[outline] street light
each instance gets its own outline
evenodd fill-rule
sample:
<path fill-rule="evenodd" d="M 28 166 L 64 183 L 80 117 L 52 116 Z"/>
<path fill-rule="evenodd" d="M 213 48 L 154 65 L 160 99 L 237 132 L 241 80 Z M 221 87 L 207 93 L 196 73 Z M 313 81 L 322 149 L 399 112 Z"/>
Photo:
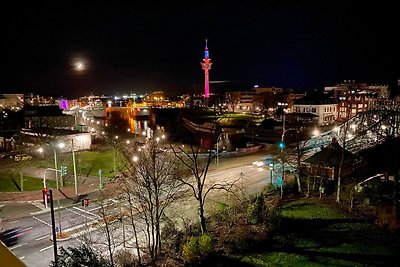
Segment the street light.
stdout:
<path fill-rule="evenodd" d="M 54 169 L 57 170 L 58 170 L 57 155 L 56 148 L 52 143 L 48 142 L 46 143 L 49 144 L 53 150 L 54 156 Z M 56 170 L 55 175 L 56 182 L 57 188 L 58 191 L 58 173 Z M 57 146 L 61 149 L 66 145 L 63 143 L 59 143 Z M 60 183 L 61 183 L 60 187 L 63 187 L 63 182 L 61 178 Z"/>
<path fill-rule="evenodd" d="M 77 175 L 76 164 L 75 155 L 74 144 L 74 140 L 72 137 L 71 142 L 71 146 L 72 154 L 73 164 L 74 178 L 75 190 L 75 194 L 78 195 L 77 180 Z"/>
<path fill-rule="evenodd" d="M 41 146 L 40 148 L 37 149 L 39 150 L 37 150 L 40 155 L 41 153 L 43 160 L 45 158 L 44 154 L 44 150 Z"/>
<path fill-rule="evenodd" d="M 113 138 L 115 138 L 114 142 L 114 146 L 115 150 L 114 152 L 113 163 L 114 175 L 116 175 L 116 161 L 117 151 L 117 147 L 118 135 L 117 135 Z"/>

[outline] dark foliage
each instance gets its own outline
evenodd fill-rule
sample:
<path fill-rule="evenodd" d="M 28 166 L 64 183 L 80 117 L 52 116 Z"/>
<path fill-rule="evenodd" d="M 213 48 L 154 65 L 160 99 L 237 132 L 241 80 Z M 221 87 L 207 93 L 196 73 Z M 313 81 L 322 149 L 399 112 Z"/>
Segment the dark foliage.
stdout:
<path fill-rule="evenodd" d="M 112 265 L 100 255 L 98 255 L 89 247 L 85 245 L 81 245 L 80 247 L 69 247 L 66 249 L 61 246 L 60 253 L 57 258 L 57 262 L 52 261 L 50 266 L 55 267 L 84 267 L 82 266 L 89 267 L 108 267 Z"/>

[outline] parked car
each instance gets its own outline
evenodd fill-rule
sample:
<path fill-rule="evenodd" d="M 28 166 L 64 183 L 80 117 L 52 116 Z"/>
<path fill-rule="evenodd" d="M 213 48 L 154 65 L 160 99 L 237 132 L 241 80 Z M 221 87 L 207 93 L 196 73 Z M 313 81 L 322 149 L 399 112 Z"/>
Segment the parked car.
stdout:
<path fill-rule="evenodd" d="M 32 156 L 25 154 L 19 154 L 15 155 L 13 159 L 15 160 L 13 161 L 19 162 L 17 161 L 27 160 L 31 160 L 32 158 Z"/>
<path fill-rule="evenodd" d="M 20 234 L 20 228 L 12 228 L 2 232 L 0 235 L 0 240 L 8 247 L 10 247 L 16 245 L 18 242 L 18 238 Z"/>

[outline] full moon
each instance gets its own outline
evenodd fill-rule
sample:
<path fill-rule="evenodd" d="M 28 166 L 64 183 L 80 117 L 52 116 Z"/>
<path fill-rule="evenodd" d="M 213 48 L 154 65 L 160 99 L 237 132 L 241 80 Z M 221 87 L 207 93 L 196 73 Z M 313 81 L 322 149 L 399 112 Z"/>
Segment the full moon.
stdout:
<path fill-rule="evenodd" d="M 84 63 L 80 62 L 76 62 L 78 63 L 75 63 L 75 68 L 77 71 L 81 71 L 85 69 L 85 67 Z"/>

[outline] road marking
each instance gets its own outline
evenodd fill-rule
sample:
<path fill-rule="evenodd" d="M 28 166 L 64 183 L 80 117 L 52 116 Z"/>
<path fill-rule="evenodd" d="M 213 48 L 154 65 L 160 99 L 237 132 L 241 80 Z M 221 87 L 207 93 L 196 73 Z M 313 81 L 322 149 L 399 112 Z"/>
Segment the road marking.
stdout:
<path fill-rule="evenodd" d="M 24 244 L 19 244 L 15 246 L 10 248 L 10 250 L 13 250 L 27 244 L 28 243 L 22 243 Z"/>
<path fill-rule="evenodd" d="M 27 231 L 32 229 L 34 227 L 30 227 L 26 228 L 21 230 L 22 231 Z"/>
<path fill-rule="evenodd" d="M 32 216 L 33 218 L 46 225 L 50 227 L 52 227 L 50 224 L 34 216 Z"/>
<path fill-rule="evenodd" d="M 24 256 L 23 256 L 18 259 L 22 260 L 26 257 Z"/>
<path fill-rule="evenodd" d="M 41 240 L 48 237 L 48 238 L 51 236 L 47 235 L 45 236 L 44 236 L 34 239 L 37 241 Z"/>
<path fill-rule="evenodd" d="M 30 204 L 32 204 L 33 205 L 41 210 L 41 211 L 46 210 L 45 205 L 43 204 L 41 204 L 34 202 Z"/>
<path fill-rule="evenodd" d="M 76 238 L 76 240 L 77 240 L 82 243 L 82 244 L 87 245 L 87 243 L 79 238 Z"/>
<path fill-rule="evenodd" d="M 82 214 L 71 209 L 67 208 L 65 209 L 73 213 L 83 217 L 92 220 L 90 221 L 95 221 L 95 219 L 84 214 Z"/>
<path fill-rule="evenodd" d="M 90 212 L 88 211 L 86 211 L 86 215 L 87 214 L 88 214 L 95 217 L 100 218 L 102 217 L 98 215 Z M 85 213 L 85 211 L 85 210 L 82 209 L 74 206 L 73 208 L 78 210 L 84 213 Z"/>
<path fill-rule="evenodd" d="M 90 212 L 97 210 L 101 208 L 101 206 L 97 207 L 87 210 Z"/>
<path fill-rule="evenodd" d="M 9 224 L 18 223 L 20 221 L 16 220 L 18 221 L 14 221 L 8 222 Z"/>
<path fill-rule="evenodd" d="M 42 249 L 40 249 L 40 253 L 41 252 L 45 250 L 49 249 L 53 247 L 53 245 L 51 245 Z"/>
<path fill-rule="evenodd" d="M 1 208 L 6 205 L 0 205 L 0 209 Z"/>

